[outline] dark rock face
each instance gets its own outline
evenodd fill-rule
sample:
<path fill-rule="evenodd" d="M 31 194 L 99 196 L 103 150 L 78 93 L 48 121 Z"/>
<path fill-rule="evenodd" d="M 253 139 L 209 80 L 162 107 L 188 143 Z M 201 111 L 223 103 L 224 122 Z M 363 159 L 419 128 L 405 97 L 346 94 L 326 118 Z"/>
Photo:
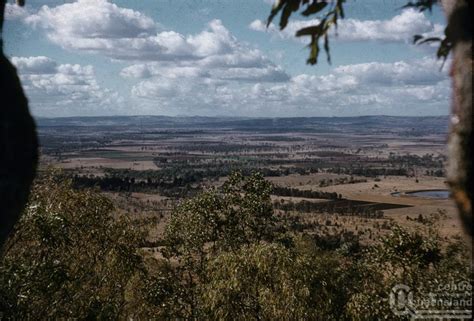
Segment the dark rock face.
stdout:
<path fill-rule="evenodd" d="M 38 145 L 34 120 L 29 113 L 28 104 L 15 68 L 5 56 L 2 49 L 0 55 L 0 250 L 18 219 L 28 199 L 30 187 L 35 176 L 38 159 Z M 4 1 L 0 1 L 1 11 L 0 19 L 3 21 Z"/>

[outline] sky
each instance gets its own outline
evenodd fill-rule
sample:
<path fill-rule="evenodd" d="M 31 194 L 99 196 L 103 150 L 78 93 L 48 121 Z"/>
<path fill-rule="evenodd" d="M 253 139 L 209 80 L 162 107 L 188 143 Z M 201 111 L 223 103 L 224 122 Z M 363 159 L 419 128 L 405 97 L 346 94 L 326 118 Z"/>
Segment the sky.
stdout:
<path fill-rule="evenodd" d="M 431 13 L 420 13 L 413 9 L 401 9 L 407 0 L 349 0 L 345 8 L 347 17 L 340 21 L 337 33 L 330 34 L 332 64 L 327 63 L 324 52 L 315 67 L 306 64 L 309 39 L 294 37 L 295 30 L 313 23 L 317 17 L 305 18 L 295 13 L 283 32 L 273 23 L 267 29 L 265 25 L 273 0 L 101 0 L 28 0 L 24 8 L 17 7 L 11 0 L 6 9 L 6 19 L 3 34 L 5 52 L 17 68 L 34 116 L 45 117 L 131 115 L 283 117 L 324 116 L 394 115 L 407 116 L 444 115 L 449 114 L 450 84 L 448 77 L 449 60 L 441 70 L 442 61 L 436 60 L 436 45 L 412 45 L 413 35 L 441 36 L 445 23 L 441 9 L 437 8 Z"/>

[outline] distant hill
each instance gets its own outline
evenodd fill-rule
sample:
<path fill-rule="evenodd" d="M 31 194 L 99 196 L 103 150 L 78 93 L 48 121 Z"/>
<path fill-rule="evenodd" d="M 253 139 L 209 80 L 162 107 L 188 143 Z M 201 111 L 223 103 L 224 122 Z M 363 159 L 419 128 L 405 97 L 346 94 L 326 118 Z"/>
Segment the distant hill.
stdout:
<path fill-rule="evenodd" d="M 336 117 L 311 117 L 277 118 L 191 117 L 147 116 L 105 116 L 103 117 L 78 117 L 56 118 L 37 118 L 39 128 L 52 127 L 98 127 L 104 129 L 104 127 L 121 127 L 125 129 L 136 129 L 149 130 L 164 129 L 191 130 L 196 129 L 211 130 L 216 128 L 239 131 L 274 132 L 285 132 L 290 131 L 335 133 L 340 132 L 351 132 L 363 134 L 373 134 L 396 131 L 401 133 L 424 134 L 430 133 L 439 134 L 448 133 L 448 116 L 412 117 L 382 116 Z"/>

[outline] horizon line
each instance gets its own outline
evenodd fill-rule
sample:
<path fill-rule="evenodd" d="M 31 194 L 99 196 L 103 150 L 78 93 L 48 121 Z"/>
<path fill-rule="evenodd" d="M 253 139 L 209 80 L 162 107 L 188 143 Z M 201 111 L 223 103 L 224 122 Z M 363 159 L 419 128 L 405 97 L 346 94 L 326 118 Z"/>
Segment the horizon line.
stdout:
<path fill-rule="evenodd" d="M 82 116 L 33 116 L 34 119 L 57 119 L 80 118 L 109 118 L 113 117 L 117 118 L 152 117 L 180 118 L 218 118 L 241 119 L 269 119 L 310 118 L 351 118 L 374 117 L 385 117 L 408 118 L 417 118 L 440 117 L 449 117 L 451 114 L 439 115 L 421 115 L 417 116 L 411 115 L 396 115 L 376 114 L 372 114 L 352 116 L 272 116 L 234 116 L 218 115 L 214 116 L 192 115 L 176 115 L 172 116 L 168 115 L 150 115 L 152 114 L 142 115 L 137 114 L 135 115 L 98 115 L 92 116 L 88 115 Z"/>

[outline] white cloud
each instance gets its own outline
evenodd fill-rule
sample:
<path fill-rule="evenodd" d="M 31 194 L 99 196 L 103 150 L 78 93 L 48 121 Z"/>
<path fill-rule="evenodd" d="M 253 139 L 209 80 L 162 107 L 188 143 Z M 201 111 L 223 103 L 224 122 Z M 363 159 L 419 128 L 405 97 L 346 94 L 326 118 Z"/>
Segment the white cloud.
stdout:
<path fill-rule="evenodd" d="M 8 20 L 21 20 L 25 18 L 29 15 L 29 10 L 25 7 L 21 7 L 15 4 L 7 3 L 6 2 L 5 9 L 5 19 Z"/>
<path fill-rule="evenodd" d="M 288 81 L 290 78 L 286 72 L 280 67 L 275 65 L 268 61 L 254 67 L 245 65 L 245 62 L 239 65 L 236 60 L 237 66 L 226 65 L 224 61 L 216 61 L 211 59 L 207 59 L 202 61 L 197 61 L 192 64 L 184 62 L 180 63 L 171 63 L 153 62 L 142 64 L 136 64 L 126 67 L 121 71 L 121 75 L 125 78 L 145 79 L 157 76 L 173 79 L 194 79 L 197 81 L 204 81 L 208 79 L 245 82 L 281 82 Z"/>
<path fill-rule="evenodd" d="M 183 35 L 174 31 L 156 32 L 157 24 L 151 19 L 136 11 L 121 8 L 104 0 L 79 0 L 78 2 L 65 4 L 52 8 L 44 5 L 37 13 L 26 18 L 27 22 L 40 28 L 44 28 L 50 40 L 66 49 L 101 54 L 117 60 L 150 61 L 148 65 L 143 63 L 125 68 L 120 75 L 130 78 L 147 78 L 154 76 L 167 74 L 171 79 L 176 72 L 181 77 L 188 77 L 188 73 L 198 73 L 200 77 L 244 81 L 285 81 L 290 77 L 279 67 L 274 64 L 259 51 L 241 43 L 226 29 L 220 20 L 212 20 L 203 31 L 193 35 Z M 171 65 L 164 64 L 168 60 Z"/>
<path fill-rule="evenodd" d="M 212 55 L 223 54 L 231 52 L 235 46 L 236 40 L 230 33 L 223 25 L 221 21 L 216 19 L 217 20 L 212 20 L 209 24 L 209 29 L 198 34 L 194 36 L 187 37 L 187 41 L 191 46 L 192 49 L 195 50 L 195 54 L 202 57 Z"/>
<path fill-rule="evenodd" d="M 215 115 L 216 113 L 251 116 L 274 115 L 284 116 L 305 115 L 318 115 L 397 114 L 417 115 L 422 113 L 435 114 L 446 114 L 450 89 L 448 77 L 445 72 L 439 72 L 439 62 L 433 59 L 426 58 L 418 60 L 389 63 L 366 63 L 336 67 L 331 73 L 321 76 L 301 74 L 281 82 L 267 82 L 261 81 L 235 84 L 228 81 L 214 81 L 188 69 L 191 76 L 185 77 L 163 76 L 176 74 L 176 71 L 165 72 L 159 77 L 155 70 L 151 71 L 152 77 L 141 81 L 132 89 L 135 97 L 158 103 L 163 108 L 169 112 Z M 207 82 L 201 81 L 207 78 Z"/>
<path fill-rule="evenodd" d="M 211 75 L 218 79 L 235 80 L 240 81 L 244 81 L 275 82 L 286 81 L 290 78 L 283 70 L 281 67 L 275 66 L 269 66 L 266 68 L 224 68 L 219 70 L 211 71 Z"/>
<path fill-rule="evenodd" d="M 238 41 L 218 19 L 210 21 L 203 31 L 188 36 L 172 31 L 156 31 L 162 27 L 151 19 L 134 10 L 121 8 L 105 0 L 79 0 L 78 2 L 62 4 L 51 8 L 45 5 L 36 13 L 25 18 L 26 23 L 43 30 L 51 41 L 66 49 L 104 55 L 115 60 L 136 62 L 120 71 L 121 76 L 138 82 L 131 84 L 131 96 L 137 99 L 158 100 L 166 106 L 165 98 L 169 100 L 169 104 L 177 102 L 182 106 L 187 104 L 188 99 L 209 103 L 214 100 L 213 95 L 220 96 L 215 99 L 223 105 L 228 105 L 219 98 L 228 97 L 241 83 L 272 82 L 286 82 L 291 78 L 281 67 L 275 64 L 259 50 Z M 63 74 L 52 76 L 60 68 L 44 57 L 36 57 L 29 68 L 23 68 L 22 74 L 31 89 L 39 90 L 52 92 L 52 88 L 59 88 L 63 91 L 75 84 L 67 84 L 68 79 Z M 42 73 L 40 79 L 27 78 L 28 73 L 40 73 L 48 62 L 50 77 Z M 27 65 L 27 60 L 23 61 L 17 60 L 18 64 Z M 90 81 L 88 85 L 97 85 Z M 221 88 L 233 88 L 225 91 Z M 33 63 L 37 65 L 33 71 Z"/>
<path fill-rule="evenodd" d="M 157 32 L 158 26 L 153 20 L 140 12 L 129 9 L 122 8 L 105 0 L 79 0 L 78 2 L 68 3 L 51 8 L 45 5 L 35 14 L 28 16 L 25 20 L 28 24 L 45 30 L 49 39 L 63 48 L 101 54 L 112 58 L 126 60 L 138 60 L 197 59 L 211 55 L 219 55 L 231 52 L 237 41 L 229 33 L 220 20 L 214 20 L 210 22 L 207 29 L 195 35 L 185 36 L 173 31 L 167 31 Z"/>
<path fill-rule="evenodd" d="M 165 105 L 164 98 L 184 105 L 189 98 L 196 96 L 201 101 L 212 101 L 211 97 L 223 87 L 234 87 L 238 83 L 275 82 L 286 82 L 291 78 L 282 68 L 272 62 L 259 50 L 238 41 L 220 21 L 216 19 L 209 22 L 203 31 L 189 35 L 184 35 L 174 31 L 156 31 L 160 28 L 157 23 L 140 13 L 129 9 L 123 9 L 105 0 L 81 0 L 77 2 L 64 4 L 51 8 L 45 5 L 35 14 L 29 16 L 24 20 L 29 24 L 45 31 L 50 40 L 65 49 L 102 55 L 125 62 L 135 62 L 121 71 L 121 77 L 139 81 L 132 85 L 131 92 L 132 97 L 143 99 L 159 100 Z"/>
<path fill-rule="evenodd" d="M 373 92 L 396 89 L 404 90 L 410 88 L 411 92 L 421 89 L 425 90 L 430 87 L 437 86 L 440 82 L 445 82 L 448 78 L 446 73 L 439 70 L 440 62 L 432 58 L 425 58 L 408 62 L 402 61 L 391 63 L 381 63 L 377 62 L 348 65 L 336 67 L 330 74 L 319 76 L 302 74 L 294 77 L 291 80 L 290 90 L 295 94 L 316 93 L 319 95 L 321 93 L 353 94 L 359 92 L 363 94 L 367 92 Z"/>
<path fill-rule="evenodd" d="M 152 75 L 149 64 L 134 64 L 136 65 L 132 65 L 125 68 L 121 71 L 120 75 L 125 78 L 134 78 L 141 79 L 150 78 Z"/>
<path fill-rule="evenodd" d="M 262 116 L 331 115 L 367 113 L 412 114 L 423 110 L 427 113 L 444 113 L 449 94 L 449 85 L 446 74 L 439 72 L 439 65 L 432 59 L 386 63 L 377 62 L 340 66 L 325 75 L 300 74 L 292 77 L 260 51 L 236 39 L 220 20 L 212 20 L 202 31 L 189 35 L 163 29 L 157 22 L 137 11 L 121 8 L 105 0 L 81 0 L 50 8 L 44 5 L 38 12 L 23 19 L 28 23 L 44 31 L 50 40 L 65 49 L 101 55 L 129 64 L 119 74 L 124 78 L 122 87 L 131 86 L 129 108 L 121 113 L 228 115 Z M 71 114 L 106 114 L 109 106 L 111 114 L 122 112 L 116 106 L 122 99 L 115 93 L 98 85 L 93 67 L 58 63 L 47 57 L 17 57 L 12 59 L 19 70 L 27 92 L 36 106 L 47 107 L 58 115 L 68 108 Z M 441 30 L 441 26 L 433 25 L 421 14 L 412 10 L 405 10 L 394 18 L 384 21 L 363 21 L 352 19 L 341 20 L 338 39 L 342 41 L 409 41 L 415 33 L 435 34 Z M 292 20 L 285 31 L 279 32 L 273 24 L 268 30 L 280 37 L 294 39 L 294 31 L 315 21 Z M 267 29 L 258 19 L 251 24 L 252 29 L 262 31 Z"/>
<path fill-rule="evenodd" d="M 345 76 L 353 76 L 365 83 L 381 86 L 387 86 L 404 84 L 405 85 L 418 85 L 434 83 L 446 79 L 446 74 L 440 71 L 441 62 L 431 58 L 425 58 L 423 59 L 414 61 L 409 63 L 404 61 L 389 63 L 383 63 L 375 62 L 358 64 L 338 67 L 334 69 L 334 74 Z"/>
<path fill-rule="evenodd" d="M 338 31 L 341 40 L 356 41 L 371 40 L 394 41 L 410 41 L 415 34 L 420 34 L 432 31 L 434 29 L 434 25 L 428 20 L 424 14 L 413 9 L 408 9 L 403 11 L 398 15 L 389 20 L 384 20 L 362 21 L 354 19 L 349 19 L 341 21 Z"/>
<path fill-rule="evenodd" d="M 266 24 L 262 21 L 263 20 L 257 19 L 255 20 L 249 24 L 249 28 L 253 30 L 262 32 L 269 31 L 273 31 L 273 30 L 275 27 L 276 26 L 272 23 L 267 30 Z M 271 30 L 270 28 L 271 26 Z"/>
<path fill-rule="evenodd" d="M 374 20 L 342 19 L 338 22 L 337 37 L 334 30 L 335 41 L 376 41 L 399 42 L 411 42 L 415 34 L 422 34 L 432 36 L 438 36 L 442 34 L 443 27 L 438 24 L 434 24 L 429 21 L 424 14 L 413 9 L 406 9 L 399 14 L 388 20 Z M 258 19 L 249 24 L 249 28 L 256 31 L 265 32 L 269 32 L 283 39 L 299 39 L 299 41 L 307 41 L 307 39 L 295 37 L 296 30 L 320 23 L 318 19 L 302 20 L 290 20 L 287 26 L 284 30 L 280 31 L 276 25 L 272 23 L 267 29 L 264 22 Z"/>
<path fill-rule="evenodd" d="M 53 60 L 47 57 L 43 56 L 38 56 L 34 57 L 12 57 L 12 62 L 17 68 L 20 74 L 24 75 L 29 74 L 51 74 L 56 72 L 57 67 L 57 63 Z"/>
<path fill-rule="evenodd" d="M 223 85 L 221 82 L 211 79 L 205 79 L 201 81 L 196 81 L 196 79 L 190 78 L 186 78 L 182 79 L 178 78 L 162 77 L 156 77 L 151 80 L 145 80 L 140 82 L 132 88 L 132 94 L 136 97 L 151 99 L 157 99 L 159 100 L 165 98 L 171 101 L 181 101 L 190 104 L 193 100 L 198 101 L 200 100 L 195 98 L 202 95 L 208 95 L 213 93 L 216 89 L 216 87 Z"/>
<path fill-rule="evenodd" d="M 120 97 L 115 93 L 109 90 L 102 88 L 98 85 L 93 67 L 89 65 L 83 66 L 76 64 L 59 64 L 55 61 L 47 57 L 41 56 L 34 57 L 11 57 L 12 62 L 17 68 L 25 91 L 30 100 L 33 110 L 41 114 L 47 112 L 52 112 L 55 116 L 75 114 L 99 114 L 104 112 L 111 104 L 115 105 L 121 101 Z"/>
<path fill-rule="evenodd" d="M 138 64 L 132 65 L 125 68 L 121 71 L 121 75 L 126 78 L 133 78 L 142 79 L 149 78 L 153 76 L 158 76 L 170 78 L 186 78 L 207 77 L 211 76 L 202 69 L 198 67 L 187 66 L 185 65 L 177 66 L 174 64 L 165 64 L 154 62 L 155 63 Z"/>
<path fill-rule="evenodd" d="M 49 36 L 56 41 L 71 45 L 69 42 L 75 39 L 88 39 L 101 38 L 105 39 L 128 38 L 144 36 L 149 35 L 155 32 L 157 26 L 152 19 L 141 13 L 130 9 L 122 8 L 105 0 L 81 0 L 71 3 L 66 3 L 53 8 L 46 6 L 42 6 L 38 12 L 26 18 L 27 23 L 44 28 L 49 31 Z"/>

